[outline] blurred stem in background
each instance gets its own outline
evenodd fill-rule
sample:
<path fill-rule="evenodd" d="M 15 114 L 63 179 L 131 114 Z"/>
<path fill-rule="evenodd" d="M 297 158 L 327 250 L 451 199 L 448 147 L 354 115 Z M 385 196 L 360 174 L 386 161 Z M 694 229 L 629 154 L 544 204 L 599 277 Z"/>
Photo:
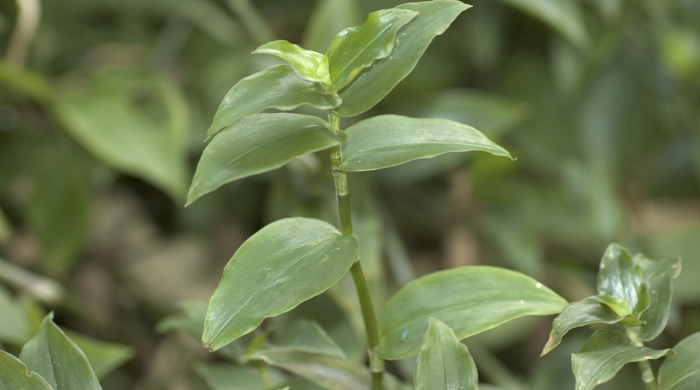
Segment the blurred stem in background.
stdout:
<path fill-rule="evenodd" d="M 256 45 L 261 45 L 275 39 L 275 35 L 266 23 L 264 18 L 260 15 L 250 3 L 249 0 L 228 0 L 228 4 L 231 9 L 239 18 L 241 22 L 251 36 Z"/>
<path fill-rule="evenodd" d="M 17 18 L 8 47 L 6 55 L 6 60 L 15 66 L 22 67 L 25 63 L 29 46 L 35 34 L 40 19 L 41 11 L 41 6 L 39 0 L 15 0 L 17 7 Z"/>

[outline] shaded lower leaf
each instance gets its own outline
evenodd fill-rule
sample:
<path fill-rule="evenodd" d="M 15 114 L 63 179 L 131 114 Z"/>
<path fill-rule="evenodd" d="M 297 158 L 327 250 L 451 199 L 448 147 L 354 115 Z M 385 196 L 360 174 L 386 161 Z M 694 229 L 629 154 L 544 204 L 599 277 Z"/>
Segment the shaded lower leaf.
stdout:
<path fill-rule="evenodd" d="M 254 329 L 266 318 L 287 312 L 301 303 L 323 292 L 340 279 L 348 270 L 357 257 L 357 242 L 354 236 L 342 236 L 338 230 L 326 222 L 305 218 L 288 218 L 270 224 L 253 235 L 239 248 L 225 268 L 221 281 L 209 303 L 202 340 L 211 350 L 217 350 Z"/>
<path fill-rule="evenodd" d="M 667 324 L 670 311 L 672 294 L 672 282 L 680 275 L 681 269 L 681 263 L 680 259 L 676 259 L 664 261 L 655 261 L 639 255 L 635 257 L 635 262 L 641 266 L 647 276 L 649 283 L 649 291 L 650 301 L 649 308 L 642 315 L 640 319 L 643 323 L 639 330 L 639 336 L 642 341 L 649 341 L 654 339 L 663 331 Z"/>
<path fill-rule="evenodd" d="M 4 351 L 0 350 L 0 390 L 52 390 L 51 385 L 38 374 L 29 370 L 25 364 L 14 356 Z"/>
<path fill-rule="evenodd" d="M 195 368 L 196 373 L 205 381 L 209 389 L 214 390 L 268 390 L 260 377 L 253 368 L 236 366 L 229 364 L 210 364 L 198 364 Z"/>
<path fill-rule="evenodd" d="M 299 351 L 307 352 L 339 357 L 345 357 L 345 355 L 340 347 L 326 332 L 317 322 L 308 320 L 299 320 L 285 327 L 283 331 L 277 332 L 277 336 L 274 341 L 274 345 L 281 349 L 293 349 Z"/>
<path fill-rule="evenodd" d="M 576 378 L 576 390 L 584 390 L 591 389 L 613 378 L 618 371 L 627 363 L 656 359 L 674 354 L 671 349 L 657 350 L 633 345 L 622 332 L 613 330 L 598 330 L 588 340 L 579 353 L 572 354 L 572 369 Z"/>
<path fill-rule="evenodd" d="M 566 306 L 553 322 L 552 329 L 548 340 L 541 354 L 543 356 L 559 345 L 564 335 L 572 329 L 583 326 L 598 323 L 611 324 L 619 322 L 623 320 L 625 316 L 619 316 L 607 306 L 594 297 L 589 297 L 580 301 L 574 302 Z"/>
<path fill-rule="evenodd" d="M 412 118 L 395 115 L 381 115 L 360 122 L 346 129 L 348 139 L 343 148 L 343 161 L 341 168 L 348 171 L 358 171 L 380 169 L 397 165 L 417 159 L 434 157 L 449 152 L 484 151 L 500 156 L 511 157 L 507 151 L 491 141 L 479 131 L 469 126 L 451 120 Z"/>
<path fill-rule="evenodd" d="M 240 120 L 218 133 L 205 149 L 199 162 L 187 197 L 187 204 L 229 182 L 245 177 L 278 168 L 297 157 L 309 153 L 329 148 L 339 144 L 345 140 L 344 133 L 334 134 L 329 130 L 326 122 L 317 117 L 297 114 L 275 113 L 250 115 Z"/>
<path fill-rule="evenodd" d="M 38 373 L 50 383 L 54 390 L 82 389 L 81 390 L 101 389 L 99 382 L 85 355 L 76 344 L 67 337 L 60 328 L 53 323 L 52 318 L 53 314 L 49 313 L 44 319 L 38 333 L 24 345 L 20 354 L 20 359 L 26 364 L 29 369 Z"/>
<path fill-rule="evenodd" d="M 399 359 L 414 355 L 419 351 L 422 339 L 428 326 L 428 318 L 434 317 L 446 323 L 460 339 L 482 332 L 519 317 L 529 315 L 547 315 L 559 313 L 568 303 L 564 299 L 542 284 L 523 274 L 505 269 L 485 266 L 474 266 L 441 271 L 417 279 L 402 287 L 387 303 L 378 320 L 380 340 L 379 354 L 386 359 Z"/>
<path fill-rule="evenodd" d="M 675 355 L 670 357 L 663 362 L 659 370 L 658 378 L 659 386 L 659 390 L 694 390 L 700 388 L 700 332 L 696 332 L 680 342 L 673 348 Z"/>
<path fill-rule="evenodd" d="M 417 390 L 453 389 L 468 390 L 478 390 L 478 376 L 475 364 L 466 346 L 460 343 L 453 330 L 441 321 L 430 317 L 428 329 L 425 334 L 417 360 L 414 378 L 414 383 Z"/>

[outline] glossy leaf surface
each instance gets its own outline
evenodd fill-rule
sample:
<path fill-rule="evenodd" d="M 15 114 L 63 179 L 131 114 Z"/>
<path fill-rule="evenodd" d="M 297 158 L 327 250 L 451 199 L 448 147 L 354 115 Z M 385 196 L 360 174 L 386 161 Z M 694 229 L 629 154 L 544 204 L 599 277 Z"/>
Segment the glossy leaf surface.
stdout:
<path fill-rule="evenodd" d="M 349 171 L 360 171 L 386 168 L 418 159 L 434 157 L 449 152 L 484 151 L 500 156 L 511 157 L 507 151 L 491 141 L 479 131 L 469 126 L 457 122 L 441 119 L 432 119 L 412 118 L 395 115 L 381 115 L 360 122 L 348 128 L 345 132 L 349 139 L 343 146 L 343 162 L 340 168 Z"/>
<path fill-rule="evenodd" d="M 598 385 L 612 379 L 619 370 L 627 363 L 656 359 L 674 354 L 671 349 L 657 350 L 645 347 L 634 346 L 622 332 L 611 330 L 597 330 L 589 339 L 579 353 L 572 354 L 572 369 L 576 378 L 576 390 L 585 390 L 592 389 Z"/>
<path fill-rule="evenodd" d="M 634 261 L 624 248 L 615 244 L 611 244 L 607 249 L 601 261 L 597 282 L 597 287 L 599 294 L 615 298 L 620 302 L 624 303 L 626 309 L 626 313 L 622 312 L 620 305 L 616 304 L 610 306 L 620 315 L 624 315 L 629 314 L 639 319 L 641 315 L 649 306 L 649 302 L 648 283 L 644 271 Z"/>
<path fill-rule="evenodd" d="M 265 44 L 257 48 L 253 53 L 256 54 L 268 54 L 276 56 L 288 62 L 297 73 L 303 78 L 309 81 L 329 84 L 328 65 L 323 54 L 311 50 L 307 50 L 297 45 L 284 40 L 277 40 Z"/>
<path fill-rule="evenodd" d="M 689 336 L 674 346 L 675 355 L 668 358 L 661 365 L 658 376 L 659 390 L 691 390 L 700 388 L 700 331 Z"/>
<path fill-rule="evenodd" d="M 519 317 L 529 315 L 547 315 L 559 313 L 567 303 L 564 299 L 537 281 L 525 275 L 505 269 L 483 266 L 474 266 L 441 271 L 417 279 L 402 287 L 387 303 L 378 320 L 380 341 L 379 354 L 386 359 L 399 359 L 414 355 L 419 351 L 422 339 L 428 327 L 428 318 L 433 317 L 439 319 L 453 329 L 457 337 L 461 339 L 482 332 Z"/>
<path fill-rule="evenodd" d="M 438 319 L 430 318 L 428 330 L 425 335 L 418 355 L 414 377 L 414 384 L 417 390 L 449 389 L 472 390 L 478 390 L 478 374 L 473 360 L 466 346 L 460 342 L 451 328 Z"/>
<path fill-rule="evenodd" d="M 330 45 L 327 55 L 332 90 L 340 90 L 356 77 L 363 69 L 369 67 L 377 60 L 387 57 L 394 50 L 396 34 L 398 30 L 416 16 L 417 12 L 409 10 L 395 8 L 382 10 L 371 13 L 368 18 L 362 25 L 346 29 L 340 32 Z"/>
<path fill-rule="evenodd" d="M 245 116 L 257 113 L 265 109 L 272 108 L 283 110 L 291 110 L 303 105 L 309 105 L 322 109 L 330 109 L 338 106 L 341 102 L 340 98 L 326 92 L 321 84 L 306 80 L 300 76 L 289 65 L 276 65 L 240 80 L 226 95 L 221 103 L 207 132 L 207 140 L 221 130 L 233 124 L 239 119 Z"/>
<path fill-rule="evenodd" d="M 295 158 L 302 155 L 339 145 L 345 138 L 343 132 L 335 136 L 328 128 L 326 122 L 316 117 L 296 114 L 277 113 L 273 114 L 255 114 L 243 118 L 219 133 L 206 147 L 197 166 L 187 199 L 187 204 L 231 181 L 278 168 Z"/>
<path fill-rule="evenodd" d="M 236 252 L 225 268 L 221 281 L 209 303 L 202 340 L 213 350 L 217 350 L 256 328 L 266 318 L 287 312 L 301 303 L 325 291 L 345 274 L 357 257 L 357 242 L 354 236 L 343 236 L 332 225 L 319 220 L 303 218 L 289 218 L 272 223 L 251 236 Z"/>
<path fill-rule="evenodd" d="M 619 316 L 607 306 L 599 301 L 594 297 L 589 297 L 580 301 L 574 302 L 566 306 L 553 322 L 552 328 L 549 339 L 543 349 L 542 354 L 543 356 L 559 345 L 564 335 L 572 329 L 583 326 L 597 323 L 612 324 L 622 321 L 624 317 Z"/>
<path fill-rule="evenodd" d="M 48 382 L 35 372 L 31 372 L 23 362 L 7 352 L 0 350 L 0 390 L 48 390 L 52 389 Z"/>
<path fill-rule="evenodd" d="M 431 1 L 403 4 L 396 8 L 420 12 L 417 16 L 399 32 L 396 38 L 395 46 L 390 56 L 376 62 L 362 73 L 338 93 L 343 100 L 343 104 L 335 110 L 342 116 L 356 116 L 368 110 L 381 100 L 402 80 L 411 72 L 435 36 L 442 34 L 459 14 L 471 6 L 455 0 L 437 0 Z"/>
<path fill-rule="evenodd" d="M 639 336 L 642 341 L 649 341 L 655 339 L 665 328 L 670 314 L 673 280 L 679 276 L 681 271 L 681 263 L 680 259 L 676 259 L 664 261 L 658 261 L 647 259 L 641 256 L 635 256 L 634 260 L 644 270 L 649 282 L 649 293 L 650 301 L 649 308 L 642 315 L 640 319 L 643 323 L 639 331 Z"/>
<path fill-rule="evenodd" d="M 79 389 L 83 390 L 102 389 L 85 355 L 76 344 L 67 337 L 60 328 L 53 323 L 51 313 L 44 318 L 38 333 L 24 345 L 20 354 L 20 359 L 26 364 L 29 369 L 38 373 L 56 390 Z"/>

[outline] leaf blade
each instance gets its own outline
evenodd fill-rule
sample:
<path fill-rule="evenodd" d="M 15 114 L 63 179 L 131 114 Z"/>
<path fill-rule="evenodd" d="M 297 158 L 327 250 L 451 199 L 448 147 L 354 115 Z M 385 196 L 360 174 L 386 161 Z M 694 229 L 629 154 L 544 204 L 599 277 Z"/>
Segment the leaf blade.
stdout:
<path fill-rule="evenodd" d="M 616 298 L 625 304 L 629 314 L 639 319 L 644 311 L 648 308 L 649 304 L 648 282 L 645 274 L 641 267 L 635 263 L 633 259 L 624 248 L 616 244 L 611 244 L 606 250 L 601 260 L 600 269 L 597 280 L 597 288 L 600 295 Z M 620 314 L 619 309 L 612 308 Z"/>
<path fill-rule="evenodd" d="M 15 390 L 19 389 L 28 390 L 53 390 L 47 381 L 43 379 L 40 375 L 34 372 L 30 372 L 25 364 L 14 356 L 4 351 L 0 350 L 0 390 Z"/>
<path fill-rule="evenodd" d="M 312 82 L 319 82 L 329 84 L 327 65 L 324 60 L 325 56 L 317 52 L 311 50 L 307 50 L 297 45 L 284 40 L 277 40 L 264 44 L 256 49 L 252 54 L 268 54 L 276 56 L 288 62 L 297 73 L 303 78 Z"/>
<path fill-rule="evenodd" d="M 688 390 L 697 389 L 700 385 L 700 332 L 697 332 L 684 339 L 674 346 L 675 356 L 671 356 L 663 362 L 659 370 L 658 379 L 660 390 Z"/>

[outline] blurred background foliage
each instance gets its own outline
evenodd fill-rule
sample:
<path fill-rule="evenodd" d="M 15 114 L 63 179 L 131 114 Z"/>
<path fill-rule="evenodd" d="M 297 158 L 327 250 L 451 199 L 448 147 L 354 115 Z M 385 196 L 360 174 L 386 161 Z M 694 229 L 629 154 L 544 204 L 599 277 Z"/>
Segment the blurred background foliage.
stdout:
<path fill-rule="evenodd" d="M 361 23 L 368 12 L 400 4 L 393 0 L 150 0 L 50 0 L 0 0 L 0 347 L 15 354 L 37 328 L 45 311 L 56 310 L 56 320 L 85 350 L 107 389 L 254 389 L 262 386 L 252 371 L 220 363 L 241 358 L 241 350 L 212 356 L 198 345 L 197 321 L 219 278 L 222 267 L 242 241 L 266 223 L 288 216 L 316 216 L 335 223 L 332 183 L 326 154 L 304 156 L 279 170 L 233 183 L 184 209 L 184 197 L 211 118 L 224 94 L 237 80 L 270 65 L 275 59 L 248 54 L 257 46 L 272 39 L 286 39 L 322 53 L 340 29 Z M 396 288 L 417 276 L 438 269 L 475 264 L 505 266 L 538 278 L 571 301 L 593 294 L 598 262 L 607 244 L 614 241 L 654 258 L 683 258 L 683 271 L 675 286 L 673 315 L 661 342 L 668 347 L 700 327 L 700 1 L 690 0 L 473 0 L 474 8 L 464 13 L 443 36 L 437 38 L 413 73 L 367 115 L 383 113 L 449 118 L 473 125 L 504 146 L 518 159 L 514 162 L 486 155 L 452 154 L 381 171 L 351 175 L 355 218 L 362 254 L 378 307 Z M 574 387 L 568 354 L 579 349 L 590 330 L 583 329 L 546 358 L 536 359 L 550 329 L 550 320 L 521 320 L 467 341 L 484 380 L 508 389 L 558 389 Z M 363 358 L 362 326 L 352 283 L 345 281 L 292 313 L 266 322 L 272 342 L 282 343 L 298 318 L 315 318 L 350 357 Z M 267 378 L 274 383 L 298 383 L 300 389 L 314 386 L 274 369 Z M 411 378 L 412 360 L 389 365 L 395 375 Z M 637 372 L 630 370 L 603 388 L 616 389 Z"/>

